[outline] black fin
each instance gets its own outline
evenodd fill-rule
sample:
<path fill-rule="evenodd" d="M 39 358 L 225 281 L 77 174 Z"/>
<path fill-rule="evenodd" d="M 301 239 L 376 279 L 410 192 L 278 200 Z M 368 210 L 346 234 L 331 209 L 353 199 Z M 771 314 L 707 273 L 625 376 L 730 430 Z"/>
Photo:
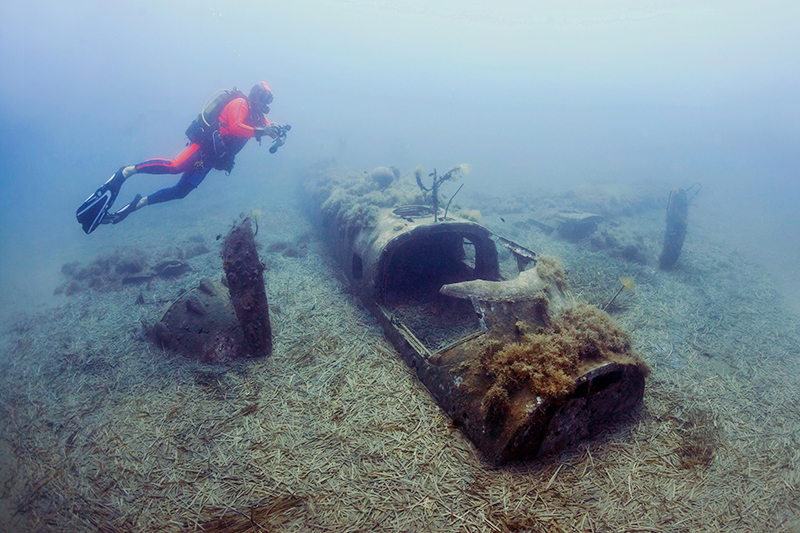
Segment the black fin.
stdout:
<path fill-rule="evenodd" d="M 88 198 L 80 208 L 76 211 L 76 217 L 86 234 L 93 232 L 100 223 L 102 219 L 108 211 L 113 202 L 113 196 L 111 191 L 102 191 L 99 189 L 93 195 Z"/>
<path fill-rule="evenodd" d="M 140 194 L 137 194 L 133 200 L 133 201 L 126 205 L 116 212 L 112 214 L 108 214 L 104 217 L 108 220 L 103 220 L 101 223 L 107 223 L 109 221 L 113 224 L 117 224 L 123 220 L 131 213 L 137 210 L 136 208 L 138 203 L 142 197 Z"/>
<path fill-rule="evenodd" d="M 89 234 L 95 230 L 113 204 L 120 190 L 122 183 L 125 181 L 122 174 L 122 167 L 117 172 L 80 206 L 76 213 L 76 217 L 86 234 Z"/>

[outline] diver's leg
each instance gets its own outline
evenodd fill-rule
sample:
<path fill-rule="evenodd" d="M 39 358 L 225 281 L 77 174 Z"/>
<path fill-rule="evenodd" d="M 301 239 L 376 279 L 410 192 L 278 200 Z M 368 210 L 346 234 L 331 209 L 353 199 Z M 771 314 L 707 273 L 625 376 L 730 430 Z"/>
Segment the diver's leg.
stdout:
<path fill-rule="evenodd" d="M 141 199 L 137 204 L 137 208 L 146 206 L 184 198 L 195 188 L 191 183 L 182 178 L 177 184 L 171 187 L 161 189 Z"/>
<path fill-rule="evenodd" d="M 133 201 L 125 206 L 115 213 L 107 216 L 108 220 L 104 218 L 103 223 L 109 223 L 116 224 L 122 221 L 130 214 L 146 206 L 173 200 L 185 198 L 190 192 L 196 188 L 195 183 L 199 184 L 208 172 L 208 169 L 199 173 L 203 175 L 198 179 L 187 179 L 187 175 L 196 176 L 199 174 L 194 170 L 185 172 L 181 179 L 175 186 L 162 189 L 150 195 L 143 197 L 137 194 Z"/>
<path fill-rule="evenodd" d="M 145 207 L 143 206 L 184 198 L 202 182 L 211 169 L 205 168 L 201 161 L 197 165 L 184 173 L 180 180 L 175 186 L 162 189 L 141 199 L 136 208 Z"/>
<path fill-rule="evenodd" d="M 107 215 L 102 222 L 116 224 L 122 221 L 130 214 L 148 205 L 184 198 L 202 182 L 211 169 L 206 169 L 203 165 L 201 160 L 196 165 L 184 173 L 180 180 L 175 186 L 162 189 L 148 196 L 144 197 L 137 195 L 133 201 L 125 206 L 115 213 Z"/>
<path fill-rule="evenodd" d="M 176 173 L 182 169 L 184 173 L 180 180 L 175 186 L 162 189 L 148 196 L 143 197 L 137 194 L 134 200 L 116 212 L 106 214 L 101 222 L 105 224 L 116 224 L 120 222 L 133 212 L 148 205 L 183 198 L 201 182 L 210 169 L 205 169 L 202 159 L 202 153 L 197 144 L 192 144 L 179 156 L 173 160 L 152 159 L 133 167 L 124 167 L 117 173 L 123 173 L 132 168 L 134 174 L 140 172 L 154 174 Z"/>
<path fill-rule="evenodd" d="M 174 159 L 150 159 L 136 165 L 122 169 L 123 173 L 127 173 L 126 178 L 136 173 L 159 174 L 173 174 L 184 173 L 191 169 L 201 159 L 202 153 L 198 144 L 192 143 Z"/>
<path fill-rule="evenodd" d="M 121 167 L 97 192 L 100 193 L 110 190 L 115 198 L 124 182 L 131 176 L 138 173 L 161 174 L 174 174 L 185 172 L 193 167 L 200 159 L 202 155 L 199 145 L 192 143 L 174 159 L 151 159 L 137 165 L 125 166 Z"/>

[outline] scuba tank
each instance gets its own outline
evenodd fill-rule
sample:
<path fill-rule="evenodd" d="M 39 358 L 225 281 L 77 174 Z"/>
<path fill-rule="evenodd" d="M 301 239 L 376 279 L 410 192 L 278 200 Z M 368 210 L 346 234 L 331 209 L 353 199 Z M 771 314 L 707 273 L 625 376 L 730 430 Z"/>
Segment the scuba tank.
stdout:
<path fill-rule="evenodd" d="M 207 144 L 211 142 L 213 133 L 219 129 L 219 116 L 226 105 L 235 99 L 241 97 L 246 98 L 245 94 L 234 87 L 233 90 L 222 89 L 213 94 L 207 101 L 198 117 L 190 124 L 185 133 L 188 138 L 192 143 L 203 144 Z"/>

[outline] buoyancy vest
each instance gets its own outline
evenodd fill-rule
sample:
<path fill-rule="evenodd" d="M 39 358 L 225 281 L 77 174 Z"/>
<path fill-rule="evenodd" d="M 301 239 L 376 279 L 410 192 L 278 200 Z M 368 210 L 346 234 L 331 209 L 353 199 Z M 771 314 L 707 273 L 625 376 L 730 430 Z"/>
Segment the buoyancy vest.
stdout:
<path fill-rule="evenodd" d="M 234 87 L 232 90 L 223 89 L 213 94 L 209 99 L 201 112 L 198 116 L 189 126 L 186 131 L 186 135 L 191 142 L 207 146 L 211 143 L 214 132 L 219 130 L 219 117 L 226 105 L 237 98 L 246 98 L 245 94 Z"/>

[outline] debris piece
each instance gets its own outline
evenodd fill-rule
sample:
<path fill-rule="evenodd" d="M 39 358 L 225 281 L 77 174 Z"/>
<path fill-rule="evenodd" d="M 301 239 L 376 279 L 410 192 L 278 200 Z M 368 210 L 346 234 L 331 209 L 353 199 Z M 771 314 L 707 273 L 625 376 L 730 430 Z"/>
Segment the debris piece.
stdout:
<path fill-rule="evenodd" d="M 661 254 L 659 260 L 661 270 L 672 270 L 677 262 L 686 236 L 688 212 L 688 199 L 686 190 L 682 189 L 675 189 L 670 193 L 667 208 L 666 228 L 664 242 L 664 246 Z"/>
<path fill-rule="evenodd" d="M 244 339 L 242 331 L 232 306 L 227 288 L 220 282 L 206 278 L 201 281 L 200 286 L 185 292 L 174 302 L 164 315 L 148 332 L 148 337 L 159 345 L 201 362 L 211 364 L 223 363 L 245 355 Z"/>
<path fill-rule="evenodd" d="M 205 306 L 201 300 L 197 296 L 193 295 L 186 299 L 185 303 L 187 310 L 196 314 L 201 315 L 206 315 L 207 311 Z"/>
<path fill-rule="evenodd" d="M 224 242 L 222 256 L 232 304 L 244 334 L 244 342 L 249 356 L 269 356 L 272 350 L 272 339 L 268 305 L 263 277 L 264 265 L 260 260 L 256 248 L 250 218 L 246 217 L 237 225 L 233 227 Z"/>
<path fill-rule="evenodd" d="M 153 270 L 157 276 L 164 278 L 169 278 L 178 277 L 184 274 L 191 269 L 190 265 L 184 261 L 176 260 L 172 260 L 170 261 L 164 261 L 156 265 Z"/>

